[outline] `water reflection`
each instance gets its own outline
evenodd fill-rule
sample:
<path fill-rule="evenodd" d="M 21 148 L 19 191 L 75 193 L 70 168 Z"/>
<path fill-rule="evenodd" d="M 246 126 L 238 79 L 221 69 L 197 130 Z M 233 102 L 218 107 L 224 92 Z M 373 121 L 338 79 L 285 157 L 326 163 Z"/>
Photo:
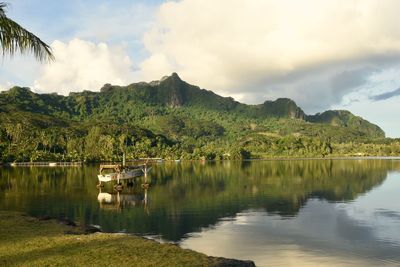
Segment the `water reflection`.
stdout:
<path fill-rule="evenodd" d="M 352 202 L 333 204 L 323 200 L 315 199 L 310 199 L 297 216 L 287 220 L 283 220 L 278 216 L 269 214 L 263 211 L 249 211 L 238 214 L 233 220 L 220 223 L 215 227 L 203 230 L 202 233 L 191 236 L 182 241 L 181 246 L 209 254 L 228 257 L 249 258 L 255 260 L 258 266 L 375 266 L 379 264 L 389 266 L 400 266 L 400 222 L 399 218 L 400 212 L 398 192 L 400 188 L 400 174 L 390 174 L 387 182 L 380 187 Z"/>
<path fill-rule="evenodd" d="M 99 204 L 100 209 L 106 209 L 113 210 L 121 212 L 123 208 L 132 207 L 143 207 L 149 213 L 148 205 L 147 207 L 148 201 L 148 188 L 142 185 L 142 189 L 139 191 L 132 186 L 127 188 L 122 190 L 108 190 L 105 192 L 101 192 L 105 190 L 99 187 L 99 193 L 97 197 Z"/>
<path fill-rule="evenodd" d="M 226 239 L 239 244 L 246 243 L 249 249 L 243 248 L 243 252 L 257 251 L 259 255 L 269 254 L 264 249 L 272 250 L 281 246 L 298 246 L 313 254 L 314 249 L 320 247 L 326 254 L 332 247 L 323 244 L 339 244 L 351 240 L 381 246 L 383 251 L 388 244 L 374 243 L 370 240 L 389 240 L 388 231 L 374 231 L 380 227 L 398 229 L 397 193 L 390 199 L 387 194 L 373 195 L 377 188 L 389 191 L 397 186 L 391 179 L 386 179 L 388 174 L 400 169 L 400 162 L 395 160 L 295 160 L 291 161 L 212 162 L 196 163 L 186 162 L 154 165 L 149 177 L 152 187 L 145 191 L 140 185 L 143 181 L 131 188 L 126 187 L 122 192 L 115 192 L 111 185 L 100 190 L 96 188 L 97 166 L 77 168 L 0 168 L 0 209 L 19 210 L 35 215 L 66 216 L 80 222 L 99 225 L 106 231 L 122 231 L 147 235 L 156 235 L 166 240 L 177 242 L 185 240 L 183 244 L 191 247 L 197 241 L 206 239 L 208 231 L 218 231 L 209 236 L 218 239 L 219 251 L 224 247 L 228 249 L 232 245 L 220 243 Z M 344 248 L 359 254 L 354 244 Z M 195 233 L 200 233 L 201 238 L 190 238 Z M 393 240 L 400 241 L 400 236 L 394 235 Z M 220 225 L 235 225 L 227 228 Z M 378 223 L 373 217 L 380 218 Z M 306 245 L 315 242 L 314 246 Z M 337 254 L 337 247 L 333 246 Z"/>

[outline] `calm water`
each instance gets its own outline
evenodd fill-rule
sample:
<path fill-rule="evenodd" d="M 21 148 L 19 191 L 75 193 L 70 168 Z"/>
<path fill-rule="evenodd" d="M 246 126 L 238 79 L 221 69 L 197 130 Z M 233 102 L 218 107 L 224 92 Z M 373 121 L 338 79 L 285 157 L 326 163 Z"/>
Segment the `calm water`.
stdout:
<path fill-rule="evenodd" d="M 120 193 L 113 191 L 112 186 L 106 186 L 100 191 L 96 187 L 98 166 L 78 168 L 0 168 L 0 210 L 18 210 L 34 215 L 48 215 L 56 217 L 67 217 L 82 223 L 99 225 L 104 231 L 135 233 L 165 241 L 176 242 L 182 246 L 211 255 L 254 260 L 258 266 L 373 266 L 377 265 L 400 266 L 400 160 L 300 160 L 295 161 L 210 162 L 204 163 L 168 163 L 154 165 L 150 177 L 152 187 L 145 191 L 141 186 L 141 181 L 132 187 L 126 188 Z"/>

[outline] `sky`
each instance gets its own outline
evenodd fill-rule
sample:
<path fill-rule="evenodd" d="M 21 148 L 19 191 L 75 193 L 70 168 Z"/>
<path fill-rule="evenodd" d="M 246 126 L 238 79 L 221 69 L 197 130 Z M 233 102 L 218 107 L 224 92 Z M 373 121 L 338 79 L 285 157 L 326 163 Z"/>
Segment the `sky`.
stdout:
<path fill-rule="evenodd" d="M 51 45 L 57 61 L 50 64 L 39 63 L 30 55 L 17 55 L 12 58 L 3 57 L 0 66 L 0 89 L 5 90 L 14 85 L 31 87 L 35 92 L 55 92 L 66 95 L 70 92 L 87 90 L 98 91 L 104 83 L 125 85 L 135 82 L 156 80 L 175 71 L 185 81 L 249 104 L 258 104 L 281 97 L 291 98 L 309 115 L 329 109 L 346 109 L 380 126 L 388 137 L 400 137 L 400 126 L 397 117 L 400 112 L 400 30 L 397 12 L 400 8 L 400 1 L 396 0 L 279 0 L 190 0 L 172 1 L 150 0 L 72 0 L 68 1 L 34 0 L 9 1 L 7 15 Z"/>

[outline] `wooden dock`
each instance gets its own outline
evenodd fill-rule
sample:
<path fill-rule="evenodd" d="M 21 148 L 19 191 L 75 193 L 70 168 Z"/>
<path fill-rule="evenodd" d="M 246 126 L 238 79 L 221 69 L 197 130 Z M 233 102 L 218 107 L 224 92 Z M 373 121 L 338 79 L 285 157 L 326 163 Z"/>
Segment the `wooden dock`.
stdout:
<path fill-rule="evenodd" d="M 83 164 L 83 162 L 13 162 L 7 164 L 8 166 L 17 167 L 75 167 L 82 166 Z"/>

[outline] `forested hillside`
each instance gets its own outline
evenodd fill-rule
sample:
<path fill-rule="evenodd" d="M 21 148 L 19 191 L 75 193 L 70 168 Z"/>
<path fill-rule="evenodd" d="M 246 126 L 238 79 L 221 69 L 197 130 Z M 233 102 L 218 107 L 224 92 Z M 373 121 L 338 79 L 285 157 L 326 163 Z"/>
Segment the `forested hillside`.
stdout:
<path fill-rule="evenodd" d="M 129 158 L 152 157 L 194 159 L 233 159 L 253 157 L 295 157 L 351 155 L 398 155 L 400 150 L 398 141 L 385 138 L 384 133 L 379 127 L 346 111 L 328 111 L 314 115 L 308 115 L 291 100 L 283 98 L 257 105 L 248 105 L 237 102 L 232 98 L 219 96 L 212 92 L 184 82 L 175 73 L 158 81 L 137 83 L 126 86 L 104 85 L 99 92 L 86 91 L 65 96 L 54 94 L 35 94 L 28 88 L 14 87 L 0 94 L 0 161 L 76 160 L 93 161 L 118 161 L 124 150 Z"/>

